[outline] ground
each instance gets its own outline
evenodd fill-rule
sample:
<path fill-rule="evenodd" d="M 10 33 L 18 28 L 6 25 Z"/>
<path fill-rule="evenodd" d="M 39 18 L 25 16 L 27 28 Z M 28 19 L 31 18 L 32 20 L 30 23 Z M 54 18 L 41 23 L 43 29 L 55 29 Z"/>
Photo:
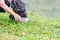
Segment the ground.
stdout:
<path fill-rule="evenodd" d="M 30 22 L 29 23 L 25 23 L 21 22 L 17 23 L 14 21 L 10 19 L 9 18 L 8 16 L 10 15 L 6 13 L 4 14 L 0 14 L 0 40 L 60 40 L 60 19 L 46 18 L 36 13 L 28 11 L 27 14 L 28 12 L 27 16 L 28 14 L 28 18 L 30 18 Z"/>

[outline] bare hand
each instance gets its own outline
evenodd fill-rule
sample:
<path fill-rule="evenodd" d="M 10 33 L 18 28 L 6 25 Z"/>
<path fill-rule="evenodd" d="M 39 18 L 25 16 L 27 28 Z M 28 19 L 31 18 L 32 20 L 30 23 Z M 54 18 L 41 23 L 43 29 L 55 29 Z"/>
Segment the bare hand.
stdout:
<path fill-rule="evenodd" d="M 15 14 L 14 17 L 16 22 L 20 22 L 21 21 L 21 17 L 17 14 Z"/>

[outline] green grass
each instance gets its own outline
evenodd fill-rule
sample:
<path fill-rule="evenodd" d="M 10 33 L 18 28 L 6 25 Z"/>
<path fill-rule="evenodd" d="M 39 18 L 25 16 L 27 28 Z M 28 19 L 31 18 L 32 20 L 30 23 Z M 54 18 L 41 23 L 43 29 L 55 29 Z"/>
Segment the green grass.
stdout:
<path fill-rule="evenodd" d="M 28 13 L 27 11 L 28 15 L 28 19 L 29 17 L 31 21 L 29 23 L 25 23 L 19 22 L 21 23 L 16 23 L 16 22 L 10 19 L 9 19 L 8 15 L 9 16 L 6 12 L 6 14 L 0 14 L 0 40 L 60 40 L 60 19 L 46 18 L 42 16 L 35 13 L 33 13 L 29 11 Z"/>

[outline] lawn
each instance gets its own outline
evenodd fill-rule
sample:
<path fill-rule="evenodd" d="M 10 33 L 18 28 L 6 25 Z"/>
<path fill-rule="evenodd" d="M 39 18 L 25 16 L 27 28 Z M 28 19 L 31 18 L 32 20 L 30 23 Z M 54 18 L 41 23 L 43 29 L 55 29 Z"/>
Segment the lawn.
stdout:
<path fill-rule="evenodd" d="M 4 14 L 0 14 L 0 40 L 60 40 L 60 19 L 56 19 L 44 17 L 36 13 L 28 11 L 27 14 L 28 12 L 27 16 L 28 14 L 28 18 L 30 18 L 30 22 L 28 23 L 21 22 L 17 23 L 14 21 L 10 19 L 9 18 L 8 16 L 10 15 L 6 13 Z"/>

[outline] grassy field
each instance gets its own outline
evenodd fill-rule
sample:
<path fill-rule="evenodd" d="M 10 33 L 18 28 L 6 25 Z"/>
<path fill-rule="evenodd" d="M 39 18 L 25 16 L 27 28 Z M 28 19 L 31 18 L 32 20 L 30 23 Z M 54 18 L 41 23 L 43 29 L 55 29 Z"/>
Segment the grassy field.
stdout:
<path fill-rule="evenodd" d="M 9 14 L 6 13 L 4 14 L 5 13 L 1 14 L 0 12 L 0 40 L 60 40 L 60 18 L 59 20 L 60 16 L 60 0 L 24 0 L 24 1 L 26 4 L 27 10 L 32 10 L 27 12 L 28 17 L 30 20 L 30 22 L 28 23 L 21 22 L 17 23 L 13 20 L 9 19 Z"/>
<path fill-rule="evenodd" d="M 28 13 L 27 16 L 28 14 L 28 19 L 29 17 L 31 21 L 28 23 L 23 23 L 21 22 L 17 23 L 14 21 L 10 19 L 9 19 L 8 15 L 9 16 L 6 12 L 6 14 L 0 14 L 0 40 L 60 40 L 60 19 L 46 18 L 36 13 L 34 13 L 30 11 L 26 12 Z"/>

